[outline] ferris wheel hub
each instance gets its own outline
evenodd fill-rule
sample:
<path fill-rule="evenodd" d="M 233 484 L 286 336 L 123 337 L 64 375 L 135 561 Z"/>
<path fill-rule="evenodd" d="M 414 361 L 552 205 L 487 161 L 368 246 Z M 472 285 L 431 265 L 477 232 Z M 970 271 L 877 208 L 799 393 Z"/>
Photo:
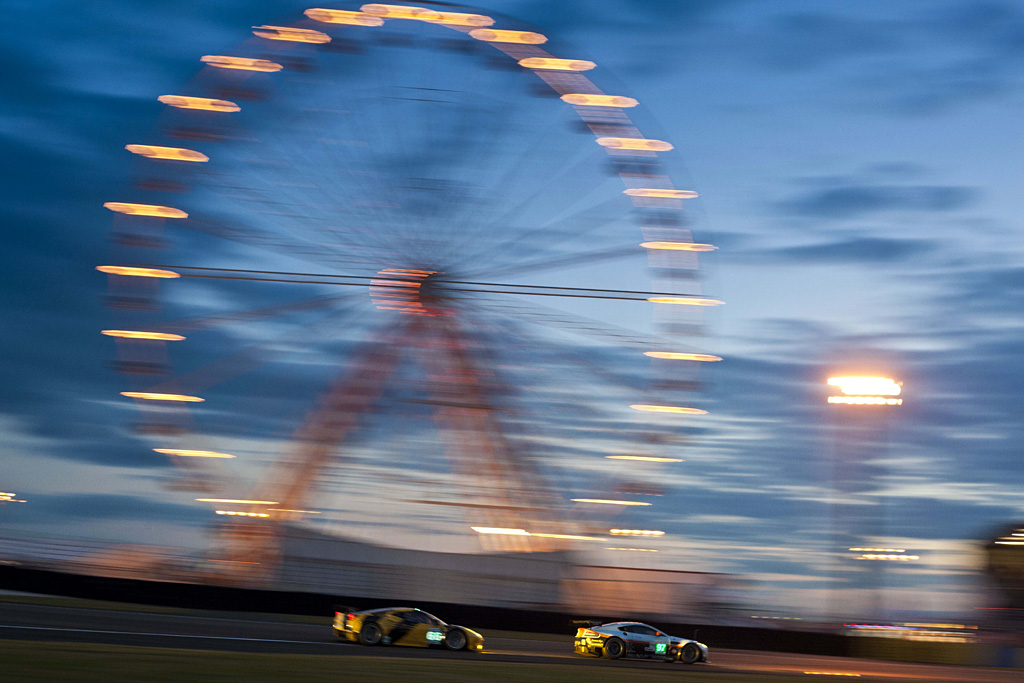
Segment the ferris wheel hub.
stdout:
<path fill-rule="evenodd" d="M 436 278 L 441 272 L 432 270 L 388 268 L 377 272 L 377 278 L 371 281 L 369 291 L 370 297 L 378 309 L 399 311 L 404 314 L 426 316 L 436 316 L 445 315 L 442 303 L 445 298 L 443 287 Z"/>

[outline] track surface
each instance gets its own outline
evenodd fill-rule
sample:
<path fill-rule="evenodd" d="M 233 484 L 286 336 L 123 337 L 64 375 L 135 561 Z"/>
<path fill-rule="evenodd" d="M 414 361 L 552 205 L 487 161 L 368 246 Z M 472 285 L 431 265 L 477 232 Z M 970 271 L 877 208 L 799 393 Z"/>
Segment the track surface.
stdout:
<path fill-rule="evenodd" d="M 541 663 L 624 668 L 666 668 L 664 662 L 616 661 L 578 657 L 572 653 L 570 643 L 500 638 L 486 638 L 484 653 L 451 652 L 416 648 L 380 647 L 371 648 L 339 643 L 334 639 L 329 626 L 290 623 L 259 616 L 239 615 L 232 618 L 169 615 L 0 603 L 0 638 L 30 640 L 97 643 L 182 649 L 197 649 L 242 652 L 306 654 L 348 656 L 378 656 L 448 659 L 474 659 L 518 663 Z M 705 673 L 724 672 L 803 674 L 809 672 L 842 673 L 897 680 L 964 681 L 982 681 L 996 683 L 1020 683 L 1021 671 L 897 663 L 870 660 L 717 649 L 710 642 L 712 663 L 693 666 Z M 688 668 L 679 663 L 668 665 L 679 669 Z"/>

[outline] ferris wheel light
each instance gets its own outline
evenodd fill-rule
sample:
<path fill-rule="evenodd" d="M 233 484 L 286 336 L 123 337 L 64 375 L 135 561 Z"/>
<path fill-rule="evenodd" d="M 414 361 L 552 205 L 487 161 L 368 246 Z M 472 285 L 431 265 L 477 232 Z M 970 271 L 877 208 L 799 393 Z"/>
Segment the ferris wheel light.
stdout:
<path fill-rule="evenodd" d="M 162 103 L 178 108 L 222 112 L 235 112 L 240 111 L 240 107 L 236 103 L 225 100 L 174 95 L 163 95 L 157 98 Z"/>
<path fill-rule="evenodd" d="M 657 303 L 683 305 L 708 306 L 715 306 L 722 305 L 724 302 L 718 300 L 710 299 L 683 297 L 649 297 L 646 301 Z"/>
<path fill-rule="evenodd" d="M 236 456 L 229 454 L 211 451 L 195 450 L 171 449 L 153 448 L 155 452 L 168 455 L 173 455 L 181 457 L 199 457 L 225 459 L 234 459 Z"/>
<path fill-rule="evenodd" d="M 176 208 L 158 205 L 116 202 L 107 202 L 102 205 L 111 211 L 128 215 L 169 218 L 189 218 L 186 212 Z"/>
<path fill-rule="evenodd" d="M 541 34 L 532 32 L 507 30 L 487 29 L 475 29 L 468 34 L 478 40 L 489 42 L 494 42 L 537 45 L 547 42 L 547 37 Z"/>
<path fill-rule="evenodd" d="M 335 10 L 331 9 L 315 8 L 305 10 L 304 14 L 311 19 L 324 23 L 374 27 L 383 25 L 384 20 L 378 16 L 374 16 L 358 11 Z"/>
<path fill-rule="evenodd" d="M 654 151 L 658 152 L 663 151 L 669 151 L 675 148 L 668 142 L 659 140 L 640 138 L 600 137 L 595 141 L 603 147 L 619 150 Z"/>
<path fill-rule="evenodd" d="M 96 270 L 109 274 L 138 277 L 148 277 L 166 279 L 180 278 L 180 274 L 172 271 L 148 268 L 131 267 L 123 266 L 97 266 Z"/>
<path fill-rule="evenodd" d="M 615 107 L 613 108 L 631 108 L 638 105 L 638 101 L 632 98 L 621 96 L 598 95 L 588 94 L 573 93 L 560 96 L 562 100 L 570 104 L 582 106 Z"/>
<path fill-rule="evenodd" d="M 526 58 L 518 61 L 518 65 L 528 68 L 542 70 L 571 71 L 586 71 L 596 68 L 596 63 L 585 60 L 578 60 L 532 57 L 534 58 Z"/>
<path fill-rule="evenodd" d="M 864 396 L 832 396 L 828 398 L 828 403 L 833 404 L 860 405 L 902 405 L 902 399 L 895 398 Z"/>
<path fill-rule="evenodd" d="M 705 410 L 682 406 L 654 405 L 636 404 L 629 406 L 631 409 L 646 412 L 685 414 L 703 415 L 708 413 Z"/>
<path fill-rule="evenodd" d="M 698 193 L 694 191 L 657 188 L 632 188 L 624 190 L 624 194 L 634 197 L 658 198 L 673 199 L 689 199 L 698 197 Z"/>
<path fill-rule="evenodd" d="M 702 362 L 714 362 L 721 361 L 723 358 L 714 355 L 693 353 L 677 352 L 645 352 L 644 355 L 652 358 L 672 360 L 684 360 Z"/>
<path fill-rule="evenodd" d="M 196 502 L 209 502 L 235 504 L 266 505 L 275 505 L 280 503 L 276 501 L 255 500 L 241 499 L 229 499 L 207 498 L 197 498 Z"/>
<path fill-rule="evenodd" d="M 482 527 L 475 527 L 469 527 L 478 533 L 485 534 L 513 535 L 520 536 L 527 536 L 532 535 L 524 529 L 506 528 Z"/>
<path fill-rule="evenodd" d="M 197 151 L 184 148 L 179 148 L 147 145 L 135 144 L 129 144 L 124 148 L 134 154 L 154 159 L 185 161 L 190 162 L 205 162 L 209 161 L 209 157 Z"/>
<path fill-rule="evenodd" d="M 120 392 L 122 396 L 146 400 L 178 402 L 204 402 L 205 399 L 195 396 L 175 394 L 148 392 Z"/>
<path fill-rule="evenodd" d="M 574 502 L 597 504 L 617 505 L 628 506 L 651 506 L 651 503 L 634 501 L 630 501 L 606 499 L 596 499 L 583 498 L 579 499 L 570 499 Z"/>
<path fill-rule="evenodd" d="M 890 378 L 862 376 L 849 376 L 845 377 L 832 377 L 827 380 L 828 385 L 839 387 L 844 395 L 898 396 L 901 392 L 901 385 Z"/>
<path fill-rule="evenodd" d="M 704 252 L 716 250 L 716 246 L 709 244 L 705 244 L 690 242 L 669 242 L 653 241 L 651 242 L 644 242 L 638 245 L 646 249 L 663 250 L 674 250 Z"/>
<path fill-rule="evenodd" d="M 101 333 L 106 336 L 120 338 L 144 340 L 176 341 L 185 340 L 184 336 L 177 334 L 154 332 L 123 330 L 102 330 Z"/>
<path fill-rule="evenodd" d="M 202 57 L 200 61 L 214 67 L 228 69 L 234 69 L 270 73 L 282 70 L 283 65 L 264 59 L 255 59 L 216 55 L 207 55 Z"/>
<path fill-rule="evenodd" d="M 531 533 L 529 535 L 534 537 L 545 538 L 572 540 L 598 541 L 602 538 L 587 536 L 563 534 L 532 533 Z"/>
<path fill-rule="evenodd" d="M 449 25 L 466 26 L 485 27 L 493 25 L 496 21 L 492 18 L 484 15 L 465 13 L 443 12 L 435 12 L 436 16 L 422 19 L 427 22 Z"/>
<path fill-rule="evenodd" d="M 328 35 L 316 30 L 295 28 L 291 27 L 271 26 L 252 26 L 254 35 L 271 40 L 316 44 L 330 43 L 331 39 Z"/>
<path fill-rule="evenodd" d="M 439 13 L 429 8 L 398 5 L 374 3 L 364 5 L 360 8 L 362 12 L 371 15 L 388 19 L 430 20 L 432 18 L 439 17 Z"/>
<path fill-rule="evenodd" d="M 604 456 L 608 459 L 613 459 L 650 462 L 686 462 L 682 459 L 648 456 L 624 455 L 613 455 L 611 456 Z"/>

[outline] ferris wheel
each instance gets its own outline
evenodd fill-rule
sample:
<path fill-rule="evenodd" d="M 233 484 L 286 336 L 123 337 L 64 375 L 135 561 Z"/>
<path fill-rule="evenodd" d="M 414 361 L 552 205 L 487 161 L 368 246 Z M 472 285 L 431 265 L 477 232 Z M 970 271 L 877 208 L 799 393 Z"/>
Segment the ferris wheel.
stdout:
<path fill-rule="evenodd" d="M 719 359 L 698 346 L 702 310 L 721 303 L 701 295 L 697 256 L 715 247 L 694 240 L 689 229 L 695 192 L 674 182 L 672 144 L 647 133 L 638 101 L 618 90 L 604 91 L 590 78 L 601 70 L 529 25 L 462 6 L 427 2 L 308 9 L 300 16 L 252 28 L 253 38 L 226 53 L 205 55 L 196 78 L 176 92 L 158 96 L 166 108 L 152 138 L 126 145 L 135 166 L 132 188 L 104 205 L 115 214 L 112 262 L 97 267 L 109 277 L 109 303 L 116 313 L 117 370 L 126 375 L 125 392 L 141 408 L 140 437 L 179 468 L 175 484 L 222 516 L 238 562 L 268 562 L 279 526 L 331 512 L 340 525 L 416 524 L 411 533 L 467 534 L 487 550 L 534 551 L 611 538 L 603 521 L 650 505 L 663 469 L 681 461 L 681 442 L 699 408 L 699 366 Z"/>

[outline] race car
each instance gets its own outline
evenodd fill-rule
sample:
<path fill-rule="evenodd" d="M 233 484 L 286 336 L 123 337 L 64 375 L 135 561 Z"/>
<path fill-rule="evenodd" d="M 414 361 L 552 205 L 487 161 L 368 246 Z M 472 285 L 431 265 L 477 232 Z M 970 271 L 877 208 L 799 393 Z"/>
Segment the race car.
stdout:
<path fill-rule="evenodd" d="M 587 656 L 604 656 L 611 659 L 630 658 L 651 659 L 669 662 L 678 661 L 688 664 L 708 661 L 708 647 L 704 644 L 693 640 L 670 636 L 646 624 L 635 622 L 614 622 L 601 625 L 592 624 L 578 629 L 574 641 L 575 653 Z"/>
<path fill-rule="evenodd" d="M 475 631 L 465 627 L 447 624 L 433 615 L 418 609 L 406 607 L 391 607 L 357 612 L 335 611 L 332 630 L 338 639 L 368 645 L 399 645 L 403 646 L 445 648 L 449 650 L 466 650 L 478 652 L 483 649 L 484 638 Z"/>

